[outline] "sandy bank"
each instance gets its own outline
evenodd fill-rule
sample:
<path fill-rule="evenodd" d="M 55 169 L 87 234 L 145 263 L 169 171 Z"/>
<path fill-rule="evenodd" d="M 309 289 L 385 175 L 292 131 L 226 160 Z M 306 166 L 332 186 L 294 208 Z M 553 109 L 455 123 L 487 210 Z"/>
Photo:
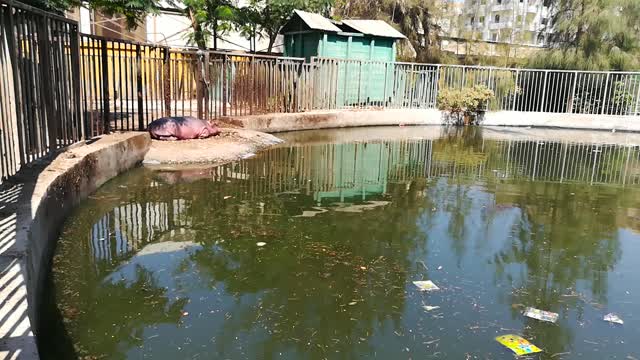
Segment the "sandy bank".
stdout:
<path fill-rule="evenodd" d="M 282 142 L 282 140 L 272 135 L 252 130 L 227 128 L 222 128 L 222 133 L 218 136 L 205 139 L 180 141 L 161 141 L 153 140 L 144 160 L 145 166 L 158 167 L 165 165 L 190 164 L 204 164 L 217 165 L 243 158 L 271 146 Z"/>

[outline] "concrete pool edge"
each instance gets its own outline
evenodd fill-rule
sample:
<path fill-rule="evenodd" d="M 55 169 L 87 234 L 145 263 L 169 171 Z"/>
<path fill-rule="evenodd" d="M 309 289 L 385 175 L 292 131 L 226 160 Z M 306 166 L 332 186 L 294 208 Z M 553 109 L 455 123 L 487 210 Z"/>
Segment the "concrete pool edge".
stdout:
<path fill-rule="evenodd" d="M 73 146 L 58 155 L 44 167 L 23 170 L 16 182 L 14 208 L 5 211 L 14 213 L 3 219 L 5 229 L 10 229 L 7 236 L 3 236 L 0 257 L 0 315 L 3 319 L 0 329 L 0 358 L 15 359 L 39 359 L 36 337 L 44 284 L 60 227 L 66 217 L 77 204 L 110 179 L 140 163 L 150 146 L 149 134 L 139 132 L 107 135 L 85 145 Z"/>
<path fill-rule="evenodd" d="M 230 123 L 243 128 L 269 133 L 306 130 L 370 126 L 376 126 L 447 125 L 442 112 L 436 109 L 363 109 L 361 110 L 347 110 L 313 111 L 297 113 L 278 113 L 259 115 L 233 116 L 226 119 Z M 596 130 L 640 132 L 640 116 L 595 115 L 507 111 L 486 112 L 480 126 L 534 127 L 591 130 Z"/>

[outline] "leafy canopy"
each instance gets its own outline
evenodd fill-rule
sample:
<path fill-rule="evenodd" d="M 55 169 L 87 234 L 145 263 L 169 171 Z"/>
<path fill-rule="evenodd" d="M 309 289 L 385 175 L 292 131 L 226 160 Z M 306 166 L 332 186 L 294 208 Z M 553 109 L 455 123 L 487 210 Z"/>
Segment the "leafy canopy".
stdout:
<path fill-rule="evenodd" d="M 96 9 L 107 15 L 123 15 L 129 28 L 134 28 L 141 24 L 148 13 L 156 13 L 160 4 L 160 0 L 90 0 L 86 2 L 79 0 L 24 0 L 23 2 L 29 5 L 51 12 L 61 14 L 73 8 L 78 7 L 86 3 L 92 9 Z"/>
<path fill-rule="evenodd" d="M 552 31 L 550 38 L 550 49 L 541 53 L 531 61 L 530 66 L 542 68 L 596 70 L 633 70 L 640 69 L 640 1 L 636 0 L 553 0 L 550 5 L 553 15 L 550 24 Z"/>

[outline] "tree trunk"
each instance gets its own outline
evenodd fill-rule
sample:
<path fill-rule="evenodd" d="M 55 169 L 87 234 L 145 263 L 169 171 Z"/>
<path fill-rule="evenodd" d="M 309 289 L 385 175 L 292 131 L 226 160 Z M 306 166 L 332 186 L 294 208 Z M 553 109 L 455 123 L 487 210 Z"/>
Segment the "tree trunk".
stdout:
<path fill-rule="evenodd" d="M 213 28 L 213 46 L 214 50 L 217 50 L 217 42 L 218 36 L 217 25 L 217 21 L 214 21 Z"/>
<path fill-rule="evenodd" d="M 277 34 L 269 34 L 269 40 L 267 52 L 270 53 L 272 52 L 272 49 L 275 42 L 277 38 Z"/>
<path fill-rule="evenodd" d="M 196 18 L 194 13 L 192 9 L 189 9 L 189 16 L 191 20 L 194 33 L 194 39 L 198 48 L 202 49 L 206 49 L 206 44 L 205 42 L 201 24 L 199 22 Z"/>

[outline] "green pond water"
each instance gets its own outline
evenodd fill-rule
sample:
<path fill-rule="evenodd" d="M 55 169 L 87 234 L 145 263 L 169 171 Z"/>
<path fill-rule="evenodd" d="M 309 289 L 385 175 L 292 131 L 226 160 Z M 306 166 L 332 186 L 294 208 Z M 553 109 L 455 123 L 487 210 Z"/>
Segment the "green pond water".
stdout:
<path fill-rule="evenodd" d="M 111 181 L 82 203 L 64 225 L 54 259 L 39 337 L 42 358 L 57 359 L 513 359 L 512 353 L 494 340 L 504 334 L 519 334 L 545 351 L 531 357 L 545 359 L 640 359 L 640 147 L 633 145 L 596 144 L 530 137 L 489 136 L 478 128 L 459 131 L 429 128 L 412 128 L 389 140 L 361 140 L 347 130 L 285 134 L 289 142 L 248 159 L 218 167 L 159 171 L 137 168 Z M 559 313 L 558 323 L 544 322 L 522 316 L 528 306 Z M 422 293 L 412 282 L 431 279 L 441 290 Z M 624 319 L 624 325 L 611 324 L 602 318 L 612 312 Z"/>

